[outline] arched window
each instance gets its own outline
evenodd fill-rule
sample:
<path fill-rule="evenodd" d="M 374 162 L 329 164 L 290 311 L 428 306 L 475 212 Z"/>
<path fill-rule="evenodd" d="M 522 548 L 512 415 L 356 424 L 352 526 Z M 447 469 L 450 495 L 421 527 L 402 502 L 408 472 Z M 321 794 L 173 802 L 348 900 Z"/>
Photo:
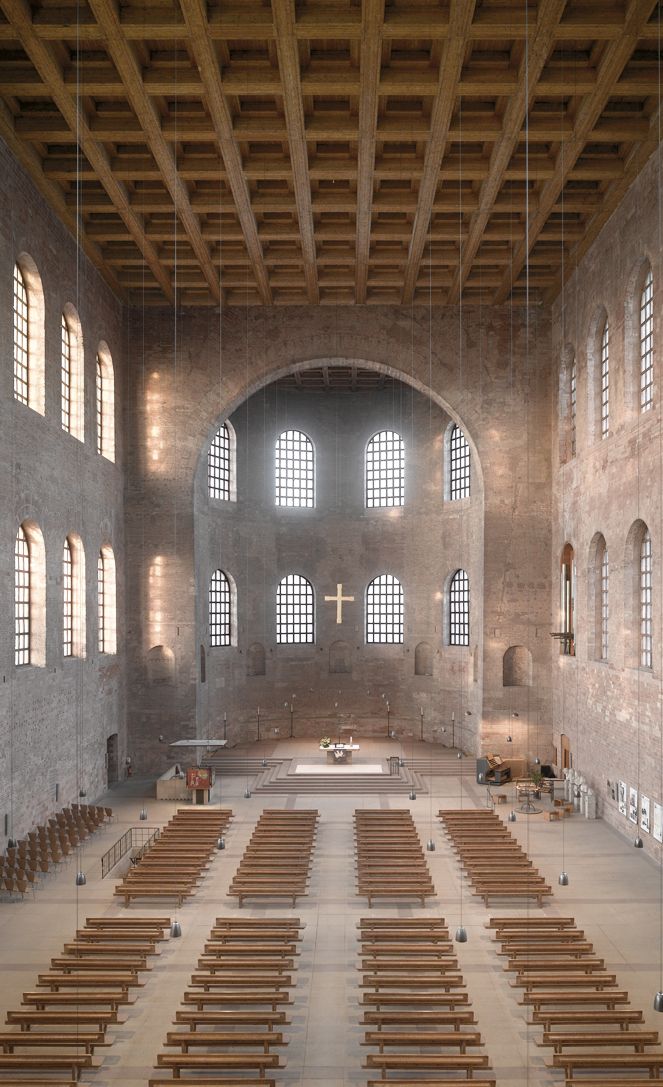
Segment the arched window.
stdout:
<path fill-rule="evenodd" d="M 83 548 L 79 537 L 70 534 L 65 540 L 63 550 L 63 657 L 85 657 L 85 565 Z"/>
<path fill-rule="evenodd" d="M 222 570 L 216 569 L 210 578 L 208 603 L 209 609 L 209 641 L 210 647 L 230 646 L 233 642 L 233 595 L 230 579 Z"/>
<path fill-rule="evenodd" d="M 608 550 L 604 542 L 600 555 L 600 660 L 608 660 L 609 640 L 608 633 L 609 611 L 609 565 Z"/>
<path fill-rule="evenodd" d="M 98 652 L 104 654 L 114 654 L 117 650 L 116 591 L 116 579 L 114 555 L 111 546 L 105 545 L 99 551 L 97 577 L 98 601 Z"/>
<path fill-rule="evenodd" d="M 608 437 L 610 424 L 609 417 L 610 412 L 609 405 L 609 324 L 607 318 L 602 329 L 600 344 L 600 428 L 601 438 Z"/>
<path fill-rule="evenodd" d="M 575 599 L 575 563 L 573 547 L 567 543 L 563 549 L 560 570 L 560 595 L 561 616 L 560 639 L 560 652 L 564 655 L 575 655 L 574 625 Z"/>
<path fill-rule="evenodd" d="M 569 389 L 570 403 L 570 437 L 571 457 L 576 456 L 577 438 L 577 370 L 575 357 L 574 356 L 570 369 L 570 385 Z"/>
<path fill-rule="evenodd" d="M 111 357 L 105 345 L 99 345 L 96 360 L 96 431 L 97 453 L 112 461 L 115 459 L 115 412 L 114 371 Z"/>
<path fill-rule="evenodd" d="M 44 304 L 43 291 L 39 274 L 32 258 L 24 253 L 18 257 L 13 270 L 13 299 L 12 306 L 14 395 L 17 400 L 43 415 L 44 411 Z"/>
<path fill-rule="evenodd" d="M 365 500 L 367 508 L 403 506 L 404 502 L 405 464 L 404 443 L 399 434 L 390 430 L 384 430 L 374 435 L 367 444 L 365 458 Z"/>
<path fill-rule="evenodd" d="M 645 278 L 640 299 L 640 409 L 643 413 L 652 407 L 653 399 L 653 276 L 650 268 Z"/>
<path fill-rule="evenodd" d="M 31 598 L 31 580 L 29 544 L 23 527 L 19 526 L 15 542 L 14 631 L 14 663 L 18 665 L 30 664 L 31 632 L 30 614 Z"/>
<path fill-rule="evenodd" d="M 16 263 L 13 274 L 13 334 L 14 356 L 14 392 L 15 398 L 27 405 L 29 404 L 29 327 L 30 315 L 28 293 L 24 277 L 20 267 Z"/>
<path fill-rule="evenodd" d="M 652 550 L 650 533 L 647 528 L 642 538 L 640 549 L 640 665 L 644 668 L 652 668 Z"/>
<path fill-rule="evenodd" d="M 453 646 L 469 646 L 470 593 L 469 578 L 465 570 L 459 569 L 454 574 L 451 580 L 449 590 L 449 644 Z"/>
<path fill-rule="evenodd" d="M 403 642 L 404 618 L 404 597 L 402 585 L 396 577 L 390 574 L 383 574 L 372 580 L 367 587 L 366 600 L 366 643 L 394 644 Z"/>
<path fill-rule="evenodd" d="M 83 441 L 83 393 L 82 338 L 79 319 L 74 308 L 68 304 L 61 316 L 61 412 L 62 430 Z"/>
<path fill-rule="evenodd" d="M 276 506 L 313 508 L 315 504 L 315 469 L 313 444 L 305 434 L 297 430 L 286 430 L 277 439 L 275 453 L 275 502 Z"/>
<path fill-rule="evenodd" d="M 289 574 L 280 581 L 277 592 L 276 611 L 276 641 L 281 644 L 315 643 L 315 608 L 313 588 L 306 578 L 297 574 Z"/>
<path fill-rule="evenodd" d="M 470 448 L 463 432 L 456 424 L 452 424 L 449 435 L 448 449 L 449 455 L 449 483 L 448 494 L 451 501 L 470 497 L 470 481 L 471 475 Z"/>
<path fill-rule="evenodd" d="M 217 431 L 213 439 L 208 452 L 208 489 L 210 498 L 227 501 L 236 499 L 235 470 L 235 450 L 236 446 L 234 431 L 230 423 L 224 421 Z"/>

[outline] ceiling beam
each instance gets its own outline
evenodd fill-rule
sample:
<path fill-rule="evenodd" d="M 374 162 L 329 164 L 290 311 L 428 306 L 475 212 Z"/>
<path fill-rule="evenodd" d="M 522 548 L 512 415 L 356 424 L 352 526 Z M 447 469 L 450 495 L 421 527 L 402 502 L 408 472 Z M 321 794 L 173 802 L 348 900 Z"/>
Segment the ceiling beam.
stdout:
<path fill-rule="evenodd" d="M 126 41 L 123 35 L 116 6 L 111 0 L 87 0 L 103 34 L 107 52 L 112 59 L 125 89 L 128 102 L 142 126 L 146 140 L 165 185 L 172 198 L 175 211 L 200 265 L 203 275 L 214 301 L 219 301 L 221 292 L 217 273 L 202 235 L 198 218 L 192 209 L 187 188 L 178 172 L 176 156 L 172 148 L 162 137 L 160 120 L 153 102 L 146 93 L 141 71 L 132 48 Z M 177 92 L 176 76 L 173 76 L 173 93 Z M 177 268 L 175 268 L 175 284 L 177 281 Z"/>
<path fill-rule="evenodd" d="M 272 0 L 272 10 L 276 35 L 276 46 L 282 85 L 283 103 L 292 171 L 295 199 L 300 230 L 302 253 L 308 298 L 310 303 L 317 304 L 319 299 L 314 228 L 305 122 L 301 88 L 299 47 L 295 32 L 295 0 Z"/>
<path fill-rule="evenodd" d="M 232 194 L 239 221 L 242 228 L 259 295 L 263 304 L 272 304 L 272 294 L 247 183 L 243 170 L 240 150 L 234 138 L 232 116 L 222 85 L 219 63 L 210 38 L 206 14 L 207 6 L 205 0 L 180 0 L 194 59 L 202 79 L 204 94 L 209 112 L 213 120 L 220 151 L 225 165 L 228 185 Z"/>
<path fill-rule="evenodd" d="M 366 300 L 371 230 L 378 105 L 382 47 L 381 36 L 384 20 L 384 0 L 364 0 L 362 7 L 362 30 L 360 64 L 360 93 L 358 119 L 356 253 L 355 277 L 356 285 L 356 303 L 363 304 Z"/>
<path fill-rule="evenodd" d="M 107 152 L 99 142 L 94 139 L 90 131 L 86 116 L 75 96 L 65 84 L 62 71 L 50 47 L 39 40 L 34 33 L 31 11 L 25 0 L 0 0 L 0 7 L 6 17 L 12 24 L 23 48 L 30 59 L 40 78 L 71 130 L 73 139 L 77 141 L 84 155 L 95 171 L 112 204 L 125 223 L 131 236 L 143 253 L 147 264 L 168 301 L 174 301 L 174 294 L 169 276 L 161 266 L 154 246 L 146 237 L 142 220 L 132 209 L 127 188 L 114 177 Z"/>
<path fill-rule="evenodd" d="M 493 208 L 494 202 L 501 189 L 514 154 L 520 143 L 522 127 L 525 122 L 535 88 L 555 42 L 558 25 L 566 6 L 566 0 L 542 0 L 539 6 L 537 20 L 531 40 L 521 61 L 517 90 L 509 101 L 503 117 L 501 138 L 494 144 L 490 159 L 488 176 L 482 184 L 479 196 L 479 207 L 472 217 L 467 242 L 461 248 L 459 265 L 449 292 L 448 304 L 457 303 L 483 237 L 485 228 Z"/>
<path fill-rule="evenodd" d="M 642 34 L 643 29 L 656 6 L 657 0 L 629 0 L 622 35 L 606 48 L 599 66 L 594 90 L 583 98 L 578 108 L 573 136 L 563 142 L 558 152 L 553 176 L 544 183 L 539 194 L 538 207 L 530 220 L 525 239 L 515 248 L 512 265 L 507 271 L 493 299 L 496 304 L 505 302 L 527 261 L 529 254 L 560 195 L 578 159 L 583 153 L 589 133 L 594 129 L 607 102 L 614 93 L 614 89 Z M 573 71 L 569 71 L 569 86 L 573 88 Z"/>
<path fill-rule="evenodd" d="M 476 0 L 451 0 L 451 9 L 449 35 L 445 42 L 440 65 L 437 90 L 432 107 L 430 131 L 423 166 L 402 294 L 402 302 L 407 305 L 412 299 L 428 231 L 442 163 L 444 155 L 467 43 L 467 39 L 472 22 Z"/>

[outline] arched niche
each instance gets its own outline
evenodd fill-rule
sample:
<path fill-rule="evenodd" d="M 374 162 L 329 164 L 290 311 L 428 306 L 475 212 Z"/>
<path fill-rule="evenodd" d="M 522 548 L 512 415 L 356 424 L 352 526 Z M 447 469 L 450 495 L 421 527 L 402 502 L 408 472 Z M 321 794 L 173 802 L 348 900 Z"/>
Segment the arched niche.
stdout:
<path fill-rule="evenodd" d="M 429 642 L 422 641 L 416 645 L 414 657 L 414 673 L 418 676 L 433 676 L 433 649 Z"/>
<path fill-rule="evenodd" d="M 262 643 L 256 642 L 249 646 L 247 657 L 247 676 L 263 676 L 266 672 L 266 661 L 265 648 Z"/>
<path fill-rule="evenodd" d="M 527 647 L 520 645 L 508 647 L 503 657 L 503 686 L 507 687 L 514 686 L 532 686 L 532 654 Z"/>
<path fill-rule="evenodd" d="M 349 644 L 342 640 L 337 640 L 330 646 L 329 653 L 329 672 L 335 674 L 350 674 L 352 670 L 351 648 Z"/>
<path fill-rule="evenodd" d="M 163 645 L 156 645 L 149 650 L 147 656 L 147 672 L 148 682 L 154 685 L 175 685 L 175 656 L 173 650 Z"/>

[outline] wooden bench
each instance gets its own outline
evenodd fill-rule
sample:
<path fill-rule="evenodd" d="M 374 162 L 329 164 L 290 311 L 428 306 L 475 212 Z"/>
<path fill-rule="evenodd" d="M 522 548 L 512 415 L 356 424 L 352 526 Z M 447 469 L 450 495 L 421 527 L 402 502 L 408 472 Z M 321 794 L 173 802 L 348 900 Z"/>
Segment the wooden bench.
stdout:
<path fill-rule="evenodd" d="M 35 1009 L 43 1011 L 48 1007 L 72 1005 L 95 1006 L 104 1006 L 116 1011 L 120 1003 L 125 1005 L 135 1003 L 135 998 L 130 996 L 126 989 L 109 991 L 96 989 L 88 993 L 80 992 L 69 993 L 46 991 L 24 992 L 22 998 L 22 1003 L 27 1006 L 34 1006 Z"/>
<path fill-rule="evenodd" d="M 144 971 L 148 969 L 146 957 L 138 955 L 133 957 L 124 956 L 118 957 L 91 956 L 89 957 L 74 955 L 62 956 L 51 959 L 51 968 L 63 973 L 78 972 L 87 970 L 113 972 L 125 971 L 129 972 Z"/>
<path fill-rule="evenodd" d="M 265 987 L 273 989 L 288 988 L 293 985 L 292 976 L 276 972 L 254 973 L 249 976 L 242 970 L 234 974 L 228 974 L 221 976 L 217 974 L 205 973 L 194 973 L 191 978 L 191 984 L 198 987 L 202 987 L 205 991 L 223 986 L 230 988 L 236 987 L 253 986 L 257 988 Z"/>
<path fill-rule="evenodd" d="M 229 1071 L 234 1070 L 279 1068 L 283 1067 L 277 1054 L 253 1054 L 249 1053 L 237 1054 L 192 1054 L 188 1053 L 174 1054 L 158 1053 L 157 1058 L 157 1067 L 172 1069 L 176 1079 L 180 1077 L 180 1070 L 184 1068 L 191 1070 L 200 1070 L 209 1072 L 216 1069 Z"/>
<path fill-rule="evenodd" d="M 608 1010 L 614 1010 L 618 1005 L 630 1003 L 628 991 L 612 989 L 602 989 L 604 990 L 575 992 L 562 990 L 554 991 L 533 991 L 525 992 L 519 1003 L 526 1006 L 531 1005 L 537 1013 L 543 1005 L 555 1005 L 556 1009 L 560 1005 L 604 1006 Z"/>
<path fill-rule="evenodd" d="M 585 974 L 570 975 L 566 973 L 555 974 L 538 973 L 534 971 L 521 971 L 517 976 L 515 981 L 508 983 L 513 987 L 522 987 L 528 990 L 536 988 L 553 987 L 557 985 L 570 988 L 575 986 L 586 989 L 602 989 L 609 987 L 616 986 L 616 975 L 600 971 L 596 971 Z"/>
<path fill-rule="evenodd" d="M 173 1087 L 174 1083 L 178 1087 L 276 1087 L 276 1080 L 262 1075 L 258 1078 L 247 1078 L 243 1077 L 239 1080 L 238 1076 L 226 1077 L 214 1075 L 213 1079 L 199 1078 L 191 1078 L 178 1076 L 174 1079 L 170 1078 L 152 1077 L 148 1080 L 149 1087 Z M 46 1087 L 41 1082 L 38 1087 Z M 477 1083 L 471 1087 L 481 1087 Z"/>
<path fill-rule="evenodd" d="M 35 1011 L 16 1010 L 7 1012 L 6 1023 L 18 1025 L 28 1034 L 33 1026 L 96 1026 L 99 1031 L 105 1030 L 106 1026 L 113 1023 L 126 1022 L 118 1019 L 117 1011 L 80 1011 L 68 1011 L 64 1010 L 54 1011 Z"/>
<path fill-rule="evenodd" d="M 259 1012 L 242 1010 L 200 1011 L 182 1009 L 175 1012 L 175 1022 L 187 1024 L 190 1030 L 194 1030 L 200 1025 L 248 1025 L 273 1027 L 275 1025 L 286 1025 L 291 1021 L 286 1018 L 286 1013 L 282 1011 L 269 1012 L 265 1011 Z"/>
<path fill-rule="evenodd" d="M 262 1032 L 234 1032 L 206 1031 L 167 1032 L 166 1045 L 180 1047 L 183 1053 L 189 1053 L 190 1047 L 207 1046 L 227 1046 L 262 1047 L 265 1053 L 269 1052 L 271 1046 L 280 1046 L 285 1045 L 282 1032 L 276 1032 L 271 1030 Z"/>
<path fill-rule="evenodd" d="M 594 1046 L 598 1047 L 607 1046 L 631 1046 L 636 1053 L 643 1053 L 646 1046 L 657 1045 L 659 1040 L 658 1031 L 636 1031 L 630 1030 L 615 1032 L 611 1031 L 571 1032 L 562 1031 L 558 1032 L 544 1031 L 542 1040 L 539 1045 L 553 1047 L 555 1053 L 560 1053 L 567 1048 L 579 1048 L 587 1046 Z"/>
<path fill-rule="evenodd" d="M 656 1075 L 660 1076 L 663 1069 L 663 1052 L 651 1054 L 578 1054 L 554 1054 L 551 1068 L 563 1068 L 567 1083 L 577 1083 L 576 1072 L 648 1071 L 650 1077 Z"/>
<path fill-rule="evenodd" d="M 75 1055 L 71 1054 L 64 1055 L 50 1054 L 11 1054 L 1 1053 L 0 1058 L 0 1071 L 41 1071 L 42 1073 L 62 1071 L 67 1072 L 72 1080 L 78 1080 L 83 1069 L 92 1067 L 92 1057 L 88 1054 Z M 42 1081 L 42 1086 L 48 1081 Z"/>
<path fill-rule="evenodd" d="M 29 1047 L 39 1048 L 44 1047 L 60 1047 L 64 1046 L 84 1049 L 84 1053 L 92 1055 L 96 1046 L 106 1046 L 110 1044 L 105 1038 L 105 1031 L 82 1031 L 76 1030 L 68 1032 L 52 1032 L 30 1031 L 0 1032 L 0 1052 L 7 1054 L 14 1053 L 16 1048 Z"/>
<path fill-rule="evenodd" d="M 75 987 L 110 988 L 114 987 L 123 992 L 127 991 L 129 987 L 142 986 L 144 982 L 139 981 L 137 973 L 128 971 L 115 973 L 103 971 L 105 972 L 59 973 L 55 972 L 38 974 L 38 984 L 56 992 L 63 988 Z"/>
<path fill-rule="evenodd" d="M 266 991 L 245 991 L 230 990 L 222 992 L 211 992 L 205 989 L 199 992 L 188 990 L 183 994 L 183 1003 L 194 1005 L 200 1012 L 206 1007 L 215 1005 L 222 1006 L 231 1005 L 247 1007 L 264 1005 L 275 1011 L 278 1005 L 293 1004 L 293 999 L 287 992 L 278 990 Z"/>
<path fill-rule="evenodd" d="M 369 1054 L 363 1067 L 369 1069 L 380 1068 L 384 1079 L 386 1071 L 399 1070 L 406 1070 L 415 1071 L 424 1070 L 449 1071 L 464 1071 L 468 1077 L 476 1070 L 489 1068 L 488 1056 L 484 1054 L 381 1054 Z"/>
<path fill-rule="evenodd" d="M 480 1032 L 474 1031 L 458 1030 L 451 1031 L 423 1031 L 405 1032 L 367 1031 L 362 1045 L 373 1045 L 378 1047 L 380 1053 L 384 1052 L 384 1046 L 421 1047 L 431 1046 L 440 1047 L 457 1047 L 460 1053 L 465 1053 L 468 1046 L 480 1046 L 482 1042 Z"/>
<path fill-rule="evenodd" d="M 364 1011 L 362 1023 L 368 1025 L 374 1025 L 380 1030 L 382 1026 L 401 1025 L 448 1025 L 457 1030 L 466 1025 L 476 1022 L 474 1011 L 462 1009 L 451 1011 L 447 1010 L 427 1011 L 423 1010 L 411 1011 L 407 1010 L 383 1012 Z"/>
<path fill-rule="evenodd" d="M 536 971 L 540 974 L 547 972 L 558 972 L 562 971 L 571 972 L 582 971 L 591 972 L 604 970 L 605 964 L 602 958 L 588 956 L 567 958 L 557 955 L 549 959 L 539 956 L 521 956 L 509 960 L 503 971 L 515 971 L 520 973 L 524 970 L 530 970 L 535 963 Z"/>
<path fill-rule="evenodd" d="M 492 917 L 485 923 L 485 927 L 490 929 L 529 928 L 547 928 L 556 927 L 574 929 L 576 920 L 572 917 L 538 917 L 530 919 L 522 915 L 516 916 Z"/>
<path fill-rule="evenodd" d="M 553 1025 L 617 1025 L 621 1030 L 628 1031 L 630 1024 L 644 1022 L 644 1017 L 641 1009 L 611 1011 L 595 1009 L 590 1012 L 569 1010 L 565 1011 L 533 1011 L 531 1025 L 542 1025 L 545 1031 L 549 1031 Z"/>
<path fill-rule="evenodd" d="M 364 974 L 362 978 L 361 987 L 377 991 L 383 989 L 404 988 L 413 989 L 417 988 L 432 991 L 439 989 L 445 990 L 464 987 L 464 982 L 461 974 L 431 974 L 420 977 L 409 977 L 406 981 L 400 976 Z"/>
<path fill-rule="evenodd" d="M 469 996 L 467 991 L 437 993 L 406 993 L 380 992 L 373 991 L 362 993 L 360 1003 L 364 1005 L 372 1005 L 378 1010 L 383 1007 L 401 1006 L 415 1008 L 424 1008 L 437 1007 L 454 1008 L 461 1005 L 469 1005 Z"/>

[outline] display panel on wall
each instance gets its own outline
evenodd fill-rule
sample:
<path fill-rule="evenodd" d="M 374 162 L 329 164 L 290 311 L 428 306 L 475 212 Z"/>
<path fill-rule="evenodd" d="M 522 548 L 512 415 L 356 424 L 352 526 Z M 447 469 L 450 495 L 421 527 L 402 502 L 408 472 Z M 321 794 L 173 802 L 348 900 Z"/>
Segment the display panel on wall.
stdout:
<path fill-rule="evenodd" d="M 640 801 L 640 827 L 645 833 L 650 833 L 650 799 L 643 795 Z"/>
<path fill-rule="evenodd" d="M 653 835 L 653 836 L 656 841 L 663 842 L 663 806 L 655 802 L 654 803 Z"/>
<path fill-rule="evenodd" d="M 637 824 L 638 820 L 638 796 L 637 789 L 630 787 L 629 792 L 629 820 L 632 822 Z"/>
<path fill-rule="evenodd" d="M 627 787 L 625 782 L 619 780 L 618 785 L 618 802 L 620 814 L 626 816 L 627 812 Z"/>

